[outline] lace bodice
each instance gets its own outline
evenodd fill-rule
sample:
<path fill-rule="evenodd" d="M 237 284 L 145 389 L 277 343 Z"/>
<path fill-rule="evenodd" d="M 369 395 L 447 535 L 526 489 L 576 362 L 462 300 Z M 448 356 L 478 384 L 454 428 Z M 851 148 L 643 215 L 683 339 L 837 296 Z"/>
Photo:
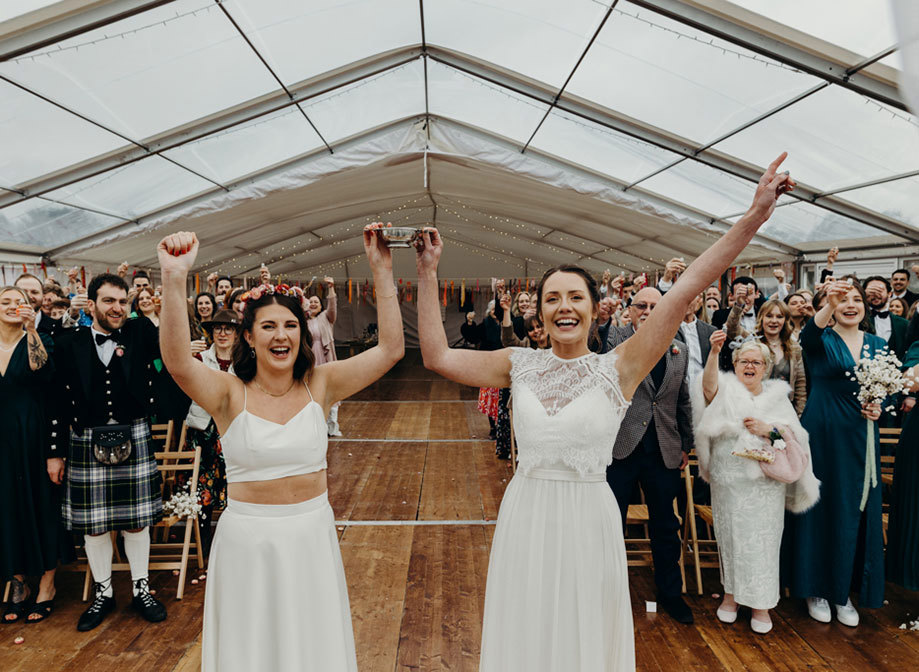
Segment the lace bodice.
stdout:
<path fill-rule="evenodd" d="M 561 359 L 551 351 L 513 348 L 511 355 L 511 378 L 515 433 L 518 444 L 519 465 L 524 474 L 534 467 L 572 469 L 582 474 L 601 472 L 611 463 L 613 448 L 621 421 L 628 407 L 620 389 L 615 354 L 598 355 L 593 353 L 571 360 Z"/>

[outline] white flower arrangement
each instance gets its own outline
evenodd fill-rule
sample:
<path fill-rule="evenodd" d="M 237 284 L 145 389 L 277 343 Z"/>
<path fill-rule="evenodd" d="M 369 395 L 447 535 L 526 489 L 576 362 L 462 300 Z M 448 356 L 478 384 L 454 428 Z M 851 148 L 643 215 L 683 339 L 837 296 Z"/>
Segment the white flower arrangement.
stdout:
<path fill-rule="evenodd" d="M 889 351 L 886 347 L 873 358 L 867 356 L 870 347 L 865 344 L 863 356 L 856 365 L 853 371 L 846 371 L 846 377 L 859 383 L 859 390 L 854 393 L 862 405 L 874 403 L 881 405 L 889 396 L 897 393 L 908 392 L 911 384 L 911 379 L 901 371 L 902 364 L 895 354 Z M 893 412 L 894 406 L 888 406 L 885 410 Z"/>
<path fill-rule="evenodd" d="M 787 446 L 786 447 L 786 442 L 782 439 L 777 439 L 772 443 L 772 447 L 776 450 L 785 450 Z"/>
<path fill-rule="evenodd" d="M 180 519 L 196 516 L 203 517 L 201 504 L 189 492 L 188 483 L 184 488 L 174 493 L 168 501 L 164 502 L 163 507 L 164 514 L 178 517 Z"/>

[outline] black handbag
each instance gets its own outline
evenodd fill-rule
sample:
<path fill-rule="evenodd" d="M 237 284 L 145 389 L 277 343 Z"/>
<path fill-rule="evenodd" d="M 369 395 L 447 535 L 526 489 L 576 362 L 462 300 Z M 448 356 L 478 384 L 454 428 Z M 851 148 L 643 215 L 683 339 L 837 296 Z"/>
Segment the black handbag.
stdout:
<path fill-rule="evenodd" d="M 106 465 L 117 465 L 126 461 L 132 453 L 132 425 L 125 425 L 112 424 L 91 428 L 91 441 L 94 457 L 100 463 Z"/>

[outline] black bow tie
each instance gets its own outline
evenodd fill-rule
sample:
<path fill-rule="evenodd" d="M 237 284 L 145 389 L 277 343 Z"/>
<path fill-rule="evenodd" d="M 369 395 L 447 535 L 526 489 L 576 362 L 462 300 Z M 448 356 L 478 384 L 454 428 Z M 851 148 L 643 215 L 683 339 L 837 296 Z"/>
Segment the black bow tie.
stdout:
<path fill-rule="evenodd" d="M 110 340 L 115 341 L 120 335 L 120 331 L 115 331 L 109 334 L 95 333 L 95 343 L 99 346 L 103 345 L 106 341 Z"/>
<path fill-rule="evenodd" d="M 890 315 L 889 310 L 879 311 L 881 310 L 876 310 L 872 309 L 875 318 L 886 319 Z"/>

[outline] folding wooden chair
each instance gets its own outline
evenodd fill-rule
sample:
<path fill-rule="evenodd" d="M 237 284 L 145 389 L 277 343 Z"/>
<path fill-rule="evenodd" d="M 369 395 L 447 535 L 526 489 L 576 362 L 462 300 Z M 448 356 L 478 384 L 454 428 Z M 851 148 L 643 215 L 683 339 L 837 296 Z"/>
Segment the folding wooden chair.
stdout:
<path fill-rule="evenodd" d="M 686 510 L 683 520 L 683 539 L 682 556 L 690 555 L 693 562 L 698 595 L 702 595 L 703 591 L 701 568 L 720 568 L 720 557 L 713 531 L 713 518 L 711 506 L 695 504 L 693 489 L 695 477 L 692 472 L 693 468 L 698 469 L 698 459 L 693 452 L 689 458 L 689 463 L 683 471 L 683 475 L 686 492 Z M 701 520 L 706 528 L 708 539 L 700 539 L 698 533 L 697 519 Z"/>
<path fill-rule="evenodd" d="M 887 455 L 882 454 L 880 457 L 881 467 L 880 479 L 882 484 L 889 487 L 893 485 L 893 475 L 895 463 L 895 454 Z M 901 428 L 882 428 L 880 430 L 880 442 L 882 446 L 891 446 L 895 449 L 900 440 Z M 889 502 L 885 501 L 882 505 L 882 519 L 883 541 L 886 548 L 887 542 L 887 534 L 889 518 Z"/>
<path fill-rule="evenodd" d="M 179 522 L 178 516 L 168 516 L 151 527 L 150 570 L 179 570 L 179 580 L 176 599 L 183 599 L 189 556 L 194 549 L 199 569 L 203 569 L 204 561 L 197 515 L 184 518 L 184 537 L 181 543 L 170 541 L 168 537 L 160 541 L 156 540 L 155 530 L 164 528 L 167 530 Z M 166 484 L 171 480 L 175 482 L 174 474 L 186 471 L 189 475 L 189 492 L 196 500 L 201 451 L 200 446 L 196 446 L 193 450 L 181 450 L 159 451 L 154 453 L 158 468 L 163 475 L 164 489 L 164 501 L 168 500 Z M 116 556 L 112 566 L 112 571 L 124 571 L 130 569 L 130 564 L 120 559 L 117 550 L 117 532 L 112 532 Z M 87 564 L 84 585 L 83 601 L 88 600 L 91 583 L 91 571 Z"/>

